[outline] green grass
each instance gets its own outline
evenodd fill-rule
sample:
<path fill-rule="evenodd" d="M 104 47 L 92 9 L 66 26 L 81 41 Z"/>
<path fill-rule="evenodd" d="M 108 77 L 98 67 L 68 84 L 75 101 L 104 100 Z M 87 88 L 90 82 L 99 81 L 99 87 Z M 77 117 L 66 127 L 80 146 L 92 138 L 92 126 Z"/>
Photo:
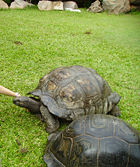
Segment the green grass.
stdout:
<path fill-rule="evenodd" d="M 14 91 L 18 92 L 22 95 L 26 95 L 26 93 L 36 87 L 40 78 L 45 74 L 53 69 L 61 66 L 80 65 L 93 68 L 108 82 L 114 92 L 115 91 L 122 96 L 119 105 L 122 113 L 121 118 L 132 125 L 135 128 L 140 130 L 140 105 L 139 100 L 140 80 L 139 76 L 140 72 L 140 14 L 136 13 L 116 16 L 114 15 L 109 15 L 105 13 L 99 14 L 88 13 L 83 8 L 81 13 L 75 13 L 63 11 L 40 11 L 35 8 L 30 8 L 23 10 L 0 10 L 0 84 Z M 48 135 L 45 131 L 45 125 L 38 120 L 32 115 L 23 109 L 12 104 L 12 98 L 0 94 L 0 158 L 2 167 L 45 167 L 45 164 L 42 159 L 43 153 L 47 140 Z"/>

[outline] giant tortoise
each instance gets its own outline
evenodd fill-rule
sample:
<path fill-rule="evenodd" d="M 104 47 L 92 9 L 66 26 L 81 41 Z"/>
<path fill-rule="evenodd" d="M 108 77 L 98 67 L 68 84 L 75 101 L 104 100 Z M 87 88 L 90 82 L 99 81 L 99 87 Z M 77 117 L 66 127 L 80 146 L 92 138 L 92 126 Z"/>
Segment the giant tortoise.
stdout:
<path fill-rule="evenodd" d="M 120 114 L 120 111 L 117 105 L 120 100 L 120 96 L 116 92 L 112 92 L 112 91 L 107 82 L 98 75 L 96 71 L 90 68 L 86 68 L 81 66 L 73 66 L 69 67 L 61 67 L 54 70 L 49 73 L 41 78 L 38 85 L 36 89 L 29 93 L 27 93 L 33 95 L 33 97 L 28 97 L 22 96 L 14 98 L 14 104 L 23 107 L 28 108 L 30 112 L 35 113 L 41 113 L 46 124 L 46 131 L 50 133 L 57 130 L 59 126 L 59 122 L 58 118 L 65 119 L 63 120 L 71 121 L 80 116 L 90 114 L 92 113 L 97 114 L 111 114 L 116 116 Z"/>
<path fill-rule="evenodd" d="M 60 132 L 56 132 L 51 134 L 48 139 L 46 150 L 43 158 L 48 167 L 140 167 L 140 133 L 120 119 L 113 116 L 100 114 L 92 114 L 90 115 L 82 116 L 78 118 L 68 125 L 66 129 Z"/>

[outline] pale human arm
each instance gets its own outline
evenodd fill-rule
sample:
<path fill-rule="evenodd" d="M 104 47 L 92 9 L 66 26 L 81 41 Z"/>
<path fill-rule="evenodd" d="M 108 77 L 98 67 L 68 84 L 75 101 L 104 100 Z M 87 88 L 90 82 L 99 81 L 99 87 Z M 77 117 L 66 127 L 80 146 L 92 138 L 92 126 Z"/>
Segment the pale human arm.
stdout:
<path fill-rule="evenodd" d="M 11 96 L 21 96 L 19 94 L 12 91 L 0 85 L 0 94 Z"/>

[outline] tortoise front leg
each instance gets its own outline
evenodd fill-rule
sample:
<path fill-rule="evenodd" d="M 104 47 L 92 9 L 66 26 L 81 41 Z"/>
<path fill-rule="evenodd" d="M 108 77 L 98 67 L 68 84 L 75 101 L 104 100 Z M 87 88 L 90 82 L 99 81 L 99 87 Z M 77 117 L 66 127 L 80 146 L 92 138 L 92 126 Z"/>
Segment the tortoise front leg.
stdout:
<path fill-rule="evenodd" d="M 116 104 L 108 114 L 110 114 L 117 117 L 120 116 L 120 110 L 118 106 Z"/>
<path fill-rule="evenodd" d="M 49 133 L 55 132 L 59 127 L 59 123 L 58 118 L 52 115 L 48 110 L 46 106 L 42 105 L 41 104 L 40 111 L 43 117 L 44 121 L 46 124 L 46 131 Z"/>

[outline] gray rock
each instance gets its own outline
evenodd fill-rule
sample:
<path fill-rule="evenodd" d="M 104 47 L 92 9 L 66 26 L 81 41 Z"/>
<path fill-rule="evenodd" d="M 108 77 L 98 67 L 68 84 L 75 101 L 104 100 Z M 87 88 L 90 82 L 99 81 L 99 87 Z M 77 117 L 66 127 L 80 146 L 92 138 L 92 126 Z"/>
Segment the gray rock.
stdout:
<path fill-rule="evenodd" d="M 67 2 L 63 2 L 64 9 L 69 8 L 73 9 L 77 9 L 78 7 L 77 3 L 73 1 L 65 1 Z"/>
<path fill-rule="evenodd" d="M 130 4 L 129 0 L 103 0 L 103 8 L 104 10 L 109 12 L 111 14 L 115 14 L 126 13 L 130 11 Z"/>
<path fill-rule="evenodd" d="M 103 11 L 103 7 L 102 9 L 101 4 L 99 0 L 96 0 L 96 1 L 92 3 L 90 7 L 89 7 L 87 11 L 93 12 L 94 13 L 99 13 Z"/>
<path fill-rule="evenodd" d="M 15 0 L 15 1 L 11 3 L 10 8 L 12 9 L 16 9 L 17 8 L 22 9 L 28 6 L 30 6 L 34 5 L 23 0 Z"/>
<path fill-rule="evenodd" d="M 38 6 L 39 10 L 53 10 L 53 4 L 52 3 L 54 2 L 50 1 L 39 1 Z"/>
<path fill-rule="evenodd" d="M 0 9 L 8 9 L 8 6 L 4 1 L 0 0 Z"/>
<path fill-rule="evenodd" d="M 53 1 L 53 9 L 56 10 L 64 10 L 63 6 L 63 2 L 61 1 Z"/>
<path fill-rule="evenodd" d="M 38 6 L 39 10 L 63 10 L 64 9 L 63 6 L 63 2 L 61 1 L 39 1 Z"/>
<path fill-rule="evenodd" d="M 77 9 L 65 8 L 66 11 L 77 12 L 81 12 L 81 10 L 79 9 Z"/>

